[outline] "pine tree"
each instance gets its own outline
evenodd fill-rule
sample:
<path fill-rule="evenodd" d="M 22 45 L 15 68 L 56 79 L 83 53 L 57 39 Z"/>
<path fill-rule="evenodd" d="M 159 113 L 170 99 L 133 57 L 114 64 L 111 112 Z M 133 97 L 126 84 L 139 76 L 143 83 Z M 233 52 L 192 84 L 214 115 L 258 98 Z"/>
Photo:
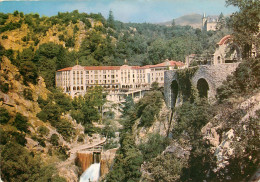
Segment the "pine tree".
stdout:
<path fill-rule="evenodd" d="M 114 29 L 115 27 L 115 22 L 112 10 L 109 11 L 109 16 L 107 20 L 108 25 L 109 27 Z"/>

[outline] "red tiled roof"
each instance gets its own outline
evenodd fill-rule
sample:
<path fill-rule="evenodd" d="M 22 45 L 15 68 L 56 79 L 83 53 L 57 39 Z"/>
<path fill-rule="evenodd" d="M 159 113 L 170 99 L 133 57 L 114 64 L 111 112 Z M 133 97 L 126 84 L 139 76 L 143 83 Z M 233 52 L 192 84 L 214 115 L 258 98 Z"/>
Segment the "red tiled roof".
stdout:
<path fill-rule="evenodd" d="M 231 35 L 227 35 L 223 37 L 217 44 L 219 45 L 223 45 L 225 43 L 227 43 L 225 42 L 233 37 Z"/>
<path fill-rule="evenodd" d="M 120 66 L 85 66 L 84 69 L 87 70 L 120 70 Z"/>
<path fill-rule="evenodd" d="M 172 66 L 178 65 L 176 66 L 180 67 L 184 65 L 182 62 L 172 61 L 167 61 L 162 63 L 154 65 L 137 66 L 130 66 L 132 70 L 133 69 L 143 69 L 159 67 Z M 86 66 L 85 65 L 84 70 L 120 70 L 121 66 Z M 66 68 L 62 68 L 64 69 L 57 70 L 57 72 L 64 71 L 68 71 L 72 70 L 73 67 L 68 67 Z"/>
<path fill-rule="evenodd" d="M 57 70 L 57 72 L 64 71 L 68 71 L 72 70 L 72 67 L 68 67 L 66 68 L 62 68 L 64 69 Z"/>

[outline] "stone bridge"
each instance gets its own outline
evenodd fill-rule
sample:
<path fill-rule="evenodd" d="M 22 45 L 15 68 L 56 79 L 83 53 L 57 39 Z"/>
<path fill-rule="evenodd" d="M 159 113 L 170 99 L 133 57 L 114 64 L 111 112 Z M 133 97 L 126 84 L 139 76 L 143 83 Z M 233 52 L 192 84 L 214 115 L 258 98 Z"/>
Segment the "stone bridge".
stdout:
<path fill-rule="evenodd" d="M 191 79 L 191 85 L 198 89 L 200 98 L 201 97 L 206 97 L 210 100 L 214 100 L 215 98 L 216 93 L 216 89 L 221 85 L 224 80 L 226 80 L 227 76 L 234 72 L 237 67 L 239 63 L 223 63 L 225 64 L 209 65 L 204 65 L 198 66 L 197 70 Z M 183 102 L 179 89 L 181 84 L 179 79 L 178 78 L 177 71 L 179 70 L 170 70 L 165 72 L 164 81 L 164 95 L 166 103 L 166 104 L 169 108 L 173 108 L 177 105 L 178 105 Z M 184 69 L 188 69 L 190 68 L 186 68 Z"/>

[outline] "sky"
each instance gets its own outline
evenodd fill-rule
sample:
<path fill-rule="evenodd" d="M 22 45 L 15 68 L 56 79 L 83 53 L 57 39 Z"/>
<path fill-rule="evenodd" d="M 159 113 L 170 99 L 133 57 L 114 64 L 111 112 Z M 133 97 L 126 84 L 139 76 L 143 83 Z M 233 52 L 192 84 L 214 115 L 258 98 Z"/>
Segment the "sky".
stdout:
<path fill-rule="evenodd" d="M 161 22 L 170 21 L 181 16 L 196 13 L 202 15 L 205 11 L 206 15 L 218 15 L 222 12 L 225 16 L 231 14 L 237 10 L 234 6 L 225 7 L 225 0 L 73 0 L 24 0 L 8 1 L 0 0 L 0 12 L 7 13 L 12 13 L 16 10 L 24 12 L 25 14 L 30 13 L 37 13 L 42 16 L 50 16 L 57 15 L 58 12 L 70 12 L 74 10 L 78 10 L 79 12 L 92 13 L 101 13 L 106 19 L 110 10 L 112 10 L 115 19 L 126 23 L 129 22 L 141 23 L 145 22 L 150 23 L 157 23 Z"/>

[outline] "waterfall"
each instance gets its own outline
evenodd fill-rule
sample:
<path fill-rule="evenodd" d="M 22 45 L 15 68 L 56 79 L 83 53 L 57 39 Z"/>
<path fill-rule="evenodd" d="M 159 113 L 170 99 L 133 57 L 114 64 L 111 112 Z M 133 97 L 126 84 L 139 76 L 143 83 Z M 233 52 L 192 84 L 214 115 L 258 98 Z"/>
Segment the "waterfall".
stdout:
<path fill-rule="evenodd" d="M 95 163 L 93 164 L 82 174 L 80 178 L 80 182 L 97 182 L 100 176 L 100 163 Z"/>

